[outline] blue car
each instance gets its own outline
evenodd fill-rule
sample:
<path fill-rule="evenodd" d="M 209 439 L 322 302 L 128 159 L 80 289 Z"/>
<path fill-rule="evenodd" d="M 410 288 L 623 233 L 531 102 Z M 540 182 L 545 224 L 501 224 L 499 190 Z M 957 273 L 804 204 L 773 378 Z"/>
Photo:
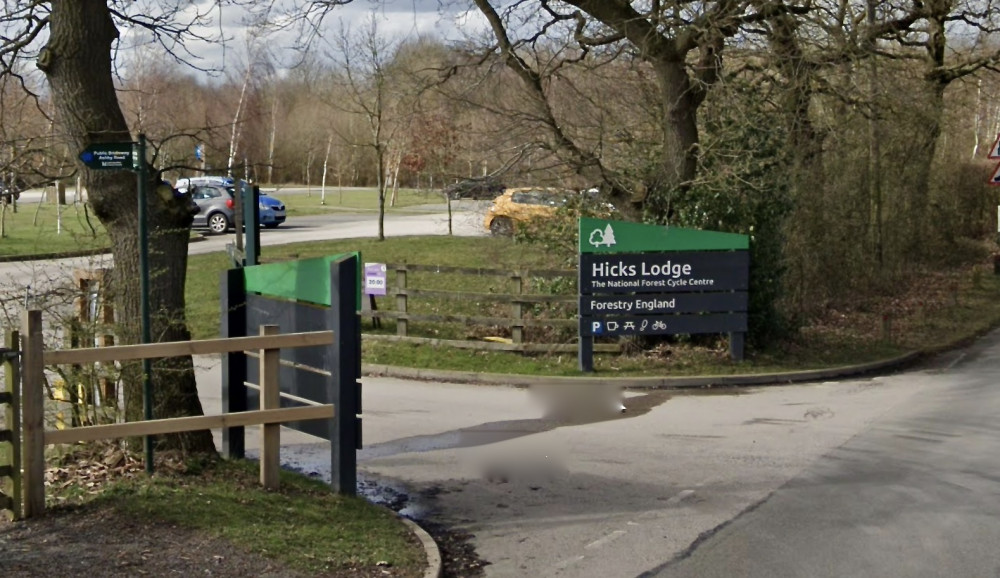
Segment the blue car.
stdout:
<path fill-rule="evenodd" d="M 275 228 L 285 221 L 286 217 L 286 209 L 284 203 L 273 197 L 260 192 L 259 199 L 259 223 L 266 228 Z"/>

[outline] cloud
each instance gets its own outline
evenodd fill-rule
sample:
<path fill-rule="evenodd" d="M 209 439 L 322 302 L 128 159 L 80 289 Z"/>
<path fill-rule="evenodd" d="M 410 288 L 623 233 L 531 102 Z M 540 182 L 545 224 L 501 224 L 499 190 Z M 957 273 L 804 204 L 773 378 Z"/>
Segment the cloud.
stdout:
<path fill-rule="evenodd" d="M 254 51 L 266 46 L 280 67 L 295 60 L 293 49 L 303 37 L 302 29 L 291 18 L 302 14 L 308 0 L 278 0 L 270 7 L 265 19 L 270 26 L 255 30 L 253 22 L 262 20 L 262 15 L 248 10 L 246 6 L 208 0 L 182 4 L 175 21 L 194 24 L 191 29 L 198 38 L 188 40 L 181 51 L 177 45 L 173 50 L 180 54 L 189 52 L 188 62 L 199 68 L 217 72 L 213 75 L 238 73 L 246 66 L 248 47 Z M 337 34 L 342 23 L 351 28 L 363 26 L 373 13 L 378 20 L 380 33 L 389 38 L 398 39 L 431 36 L 447 41 L 458 40 L 474 29 L 479 29 L 485 24 L 477 10 L 469 10 L 468 3 L 451 0 L 355 0 L 349 4 L 333 7 L 324 17 L 317 35 L 321 38 Z M 124 51 L 148 41 L 137 28 L 122 30 L 122 47 Z"/>

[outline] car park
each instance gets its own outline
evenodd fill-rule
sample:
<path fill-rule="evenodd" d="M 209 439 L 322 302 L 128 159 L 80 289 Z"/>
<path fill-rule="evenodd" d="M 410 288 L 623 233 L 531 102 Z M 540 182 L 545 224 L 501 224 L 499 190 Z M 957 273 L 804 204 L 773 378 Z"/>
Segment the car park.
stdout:
<path fill-rule="evenodd" d="M 175 185 L 176 190 L 188 193 L 190 197 L 198 206 L 200 210 L 194 217 L 193 227 L 207 228 L 214 234 L 226 233 L 235 223 L 235 182 L 229 177 L 194 177 L 179 179 Z M 271 196 L 261 193 L 258 200 L 259 224 L 267 228 L 276 228 L 286 220 L 286 208 L 283 202 Z"/>

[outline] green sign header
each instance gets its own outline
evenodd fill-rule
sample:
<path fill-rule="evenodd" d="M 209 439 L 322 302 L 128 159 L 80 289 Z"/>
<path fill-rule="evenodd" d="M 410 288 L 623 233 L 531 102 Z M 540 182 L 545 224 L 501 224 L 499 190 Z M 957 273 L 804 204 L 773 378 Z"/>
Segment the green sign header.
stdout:
<path fill-rule="evenodd" d="M 630 253 L 676 251 L 745 250 L 749 248 L 749 237 L 746 235 L 627 222 L 588 218 L 580 218 L 579 223 L 579 253 Z"/>
<path fill-rule="evenodd" d="M 360 268 L 360 254 L 355 252 L 302 260 L 281 262 L 245 267 L 244 270 L 246 291 L 298 301 L 302 301 L 327 306 L 331 305 L 330 286 L 330 264 L 350 255 L 357 255 Z"/>

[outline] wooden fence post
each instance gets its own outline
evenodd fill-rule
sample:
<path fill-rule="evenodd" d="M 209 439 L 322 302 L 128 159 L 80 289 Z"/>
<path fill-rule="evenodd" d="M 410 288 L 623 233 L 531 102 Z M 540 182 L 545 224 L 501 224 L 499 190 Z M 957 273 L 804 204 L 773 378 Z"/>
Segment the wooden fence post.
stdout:
<path fill-rule="evenodd" d="M 260 483 L 267 489 L 277 489 L 279 485 L 280 455 L 280 423 L 261 425 Z M 280 409 L 279 364 L 280 349 L 262 349 L 259 353 L 260 399 L 260 410 Z M 260 329 L 260 336 L 276 335 L 279 330 L 278 325 L 262 325 Z"/>
<path fill-rule="evenodd" d="M 523 343 L 524 337 L 524 326 L 516 324 L 512 326 L 512 343 L 519 344 Z M 523 303 L 516 300 L 512 302 L 512 312 L 515 323 L 523 321 Z M 523 294 L 523 289 L 524 285 L 523 278 L 519 272 L 511 277 L 514 282 L 515 295 L 519 296 Z"/>
<path fill-rule="evenodd" d="M 407 296 L 405 292 L 407 285 L 407 273 L 405 268 L 399 268 L 397 271 L 397 282 L 396 305 L 397 312 L 402 315 L 405 315 L 407 311 Z M 407 320 L 404 318 L 397 318 L 397 336 L 407 336 Z"/>
<path fill-rule="evenodd" d="M 28 518 L 43 514 L 45 507 L 45 496 L 44 475 L 45 471 L 44 442 L 44 379 L 43 341 L 41 311 L 32 310 L 22 313 L 22 409 L 23 445 L 22 464 L 23 474 L 22 481 L 24 493 L 23 517 Z"/>
<path fill-rule="evenodd" d="M 7 477 L 11 480 L 9 484 L 0 485 L 0 488 L 8 491 L 8 503 L 7 508 L 11 511 L 13 519 L 22 518 L 21 444 L 20 409 L 20 376 L 18 354 L 20 348 L 18 331 L 7 330 L 5 334 L 5 343 L 10 356 L 4 360 L 5 374 L 4 378 L 5 392 L 7 399 L 4 414 L 4 422 L 7 429 L 10 449 L 8 453 L 10 471 Z"/>

